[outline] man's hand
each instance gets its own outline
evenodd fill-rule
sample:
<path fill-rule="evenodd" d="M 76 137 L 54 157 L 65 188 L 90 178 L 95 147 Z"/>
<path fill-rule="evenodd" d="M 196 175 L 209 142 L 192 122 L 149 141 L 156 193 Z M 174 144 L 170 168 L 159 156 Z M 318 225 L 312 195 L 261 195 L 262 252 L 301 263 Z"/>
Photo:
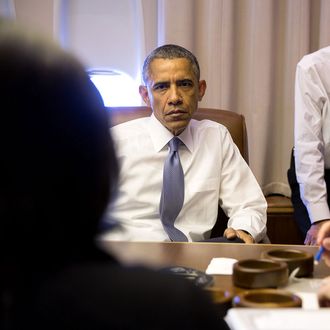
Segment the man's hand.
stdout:
<path fill-rule="evenodd" d="M 224 231 L 224 237 L 225 237 L 230 240 L 230 239 L 239 238 L 245 242 L 243 243 L 247 243 L 250 244 L 255 243 L 255 242 L 252 236 L 248 233 L 242 230 L 236 230 L 230 227 Z"/>
<path fill-rule="evenodd" d="M 318 233 L 321 227 L 324 223 L 329 222 L 330 224 L 330 219 L 326 219 L 312 224 L 306 235 L 304 243 L 306 245 L 317 245 L 317 239 Z"/>
<path fill-rule="evenodd" d="M 324 252 L 322 256 L 322 258 L 329 267 L 330 267 L 330 220 L 328 220 L 323 222 L 322 221 L 322 225 L 318 233 L 317 240 L 317 244 L 324 247 Z M 328 279 L 329 286 L 330 288 L 330 276 Z M 330 296 L 330 292 L 329 290 L 329 294 Z M 330 298 L 329 301 L 330 303 Z"/>

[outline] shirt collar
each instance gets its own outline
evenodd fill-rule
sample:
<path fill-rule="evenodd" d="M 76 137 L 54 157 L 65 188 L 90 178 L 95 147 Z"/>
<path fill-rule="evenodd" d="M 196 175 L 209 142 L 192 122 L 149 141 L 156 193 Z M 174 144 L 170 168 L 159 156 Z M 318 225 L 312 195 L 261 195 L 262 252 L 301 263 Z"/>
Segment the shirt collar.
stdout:
<path fill-rule="evenodd" d="M 156 152 L 158 152 L 164 148 L 173 137 L 173 134 L 165 127 L 164 127 L 162 123 L 158 121 L 158 119 L 152 114 L 149 121 L 148 128 L 149 134 L 154 147 Z M 186 128 L 178 137 L 184 144 L 191 153 L 193 150 L 193 142 L 191 128 L 191 120 Z"/>

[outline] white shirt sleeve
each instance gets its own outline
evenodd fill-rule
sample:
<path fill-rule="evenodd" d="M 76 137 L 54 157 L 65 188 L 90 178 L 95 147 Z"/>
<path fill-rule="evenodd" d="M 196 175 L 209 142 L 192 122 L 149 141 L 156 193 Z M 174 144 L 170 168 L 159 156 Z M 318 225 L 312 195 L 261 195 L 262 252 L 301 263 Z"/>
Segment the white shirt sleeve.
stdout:
<path fill-rule="evenodd" d="M 221 155 L 222 163 L 221 179 L 219 196 L 221 206 L 225 211 L 229 217 L 227 226 L 236 229 L 244 230 L 250 233 L 257 243 L 264 238 L 266 231 L 266 218 L 267 203 L 260 187 L 255 177 L 247 164 L 242 157 L 237 147 L 233 142 L 231 136 L 227 130 L 223 140 L 223 155 Z"/>
<path fill-rule="evenodd" d="M 324 161 L 325 145 L 322 132 L 323 126 L 323 112 L 328 96 L 316 66 L 314 65 L 306 65 L 306 60 L 297 64 L 296 74 L 295 93 L 295 161 L 297 180 L 300 186 L 301 197 L 308 211 L 312 224 L 316 221 L 330 218 L 329 208 L 327 202 L 327 196 L 326 185 L 324 179 L 324 171 L 325 165 Z"/>

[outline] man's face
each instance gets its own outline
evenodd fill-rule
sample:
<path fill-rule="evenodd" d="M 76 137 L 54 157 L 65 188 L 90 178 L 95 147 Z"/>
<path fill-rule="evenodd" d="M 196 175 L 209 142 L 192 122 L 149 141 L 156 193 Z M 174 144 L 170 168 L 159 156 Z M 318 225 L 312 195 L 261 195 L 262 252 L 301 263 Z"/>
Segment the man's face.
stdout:
<path fill-rule="evenodd" d="M 191 63 L 186 58 L 178 58 L 174 59 L 155 59 L 150 63 L 147 86 L 140 86 L 140 94 L 147 105 L 151 107 L 156 118 L 174 135 L 179 135 L 187 126 L 190 120 L 205 92 L 206 84 L 204 80 L 198 81 L 192 69 Z"/>

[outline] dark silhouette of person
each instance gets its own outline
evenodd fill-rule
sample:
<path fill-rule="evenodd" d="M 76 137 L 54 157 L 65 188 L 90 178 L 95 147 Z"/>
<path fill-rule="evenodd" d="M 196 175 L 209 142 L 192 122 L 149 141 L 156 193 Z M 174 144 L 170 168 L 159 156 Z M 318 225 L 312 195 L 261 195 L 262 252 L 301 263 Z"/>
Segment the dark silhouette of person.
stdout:
<path fill-rule="evenodd" d="M 201 290 L 188 281 L 139 266 L 124 267 L 115 258 L 101 250 L 95 243 L 99 222 L 109 201 L 115 195 L 118 177 L 118 166 L 109 129 L 108 116 L 100 96 L 79 61 L 52 43 L 30 34 L 10 23 L 0 20 L 0 119 L 0 264 L 1 270 L 0 293 L 0 329 L 190 329 L 227 328 L 225 322 L 217 316 L 210 298 Z"/>

